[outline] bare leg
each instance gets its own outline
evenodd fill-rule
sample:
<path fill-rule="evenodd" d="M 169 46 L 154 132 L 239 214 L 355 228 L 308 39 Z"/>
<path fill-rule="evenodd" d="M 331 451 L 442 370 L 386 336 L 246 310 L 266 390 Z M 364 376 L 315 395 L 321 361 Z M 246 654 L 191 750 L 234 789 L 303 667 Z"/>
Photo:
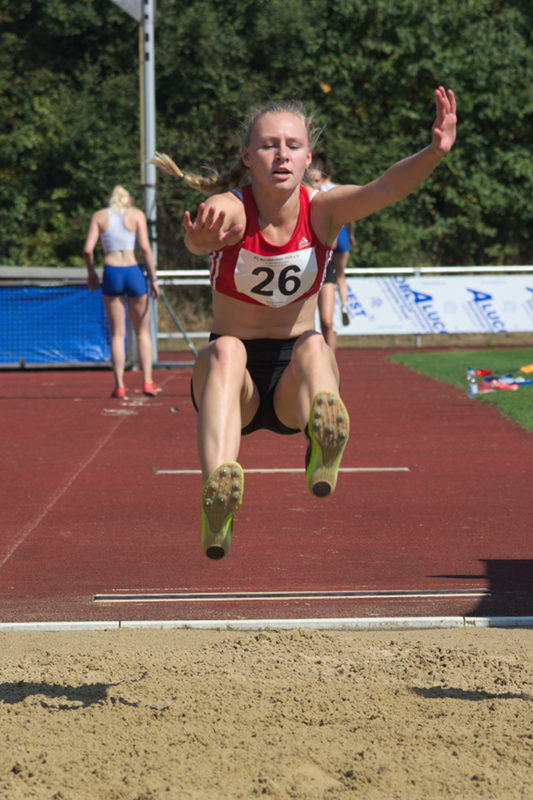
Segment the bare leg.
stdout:
<path fill-rule="evenodd" d="M 339 394 L 339 372 L 334 355 L 322 336 L 315 332 L 308 332 L 299 337 L 294 347 L 291 361 L 281 377 L 274 395 L 274 404 L 277 416 L 286 425 L 293 428 L 300 428 L 303 432 L 306 427 L 313 398 L 319 391 L 327 391 Z"/>
<path fill-rule="evenodd" d="M 336 348 L 336 334 L 333 321 L 334 315 L 335 289 L 335 283 L 327 282 L 323 284 L 318 296 L 318 304 L 320 319 L 321 330 L 326 342 L 334 352 Z"/>
<path fill-rule="evenodd" d="M 128 306 L 137 339 L 138 354 L 144 382 L 152 383 L 152 344 L 149 327 L 149 299 L 148 294 L 139 297 L 132 297 L 128 299 Z"/>
<path fill-rule="evenodd" d="M 111 354 L 112 369 L 114 374 L 116 388 L 124 386 L 125 352 L 125 311 L 123 298 L 119 296 L 115 297 L 104 295 L 103 297 L 106 313 L 110 328 L 111 336 L 111 344 L 110 348 Z"/>
<path fill-rule="evenodd" d="M 258 393 L 246 368 L 246 351 L 241 341 L 235 337 L 223 336 L 213 341 L 200 352 L 193 373 L 193 391 L 196 402 L 199 407 L 197 433 L 199 456 L 204 480 L 223 462 L 236 460 L 239 453 L 241 429 L 253 418 L 259 403 Z"/>
<path fill-rule="evenodd" d="M 306 460 L 306 484 L 310 493 L 317 497 L 327 497 L 334 491 L 341 461 L 349 436 L 349 415 L 339 395 L 339 373 L 333 353 L 320 335 L 310 332 L 301 336 L 295 344 L 291 361 L 281 378 L 275 393 L 274 404 L 279 418 L 291 427 L 298 427 L 305 432 L 308 445 Z"/>
<path fill-rule="evenodd" d="M 223 336 L 213 341 L 199 354 L 193 373 L 193 390 L 195 399 L 199 408 L 197 434 L 199 454 L 204 480 L 201 502 L 201 545 L 206 556 L 212 559 L 220 559 L 226 555 L 231 544 L 234 514 L 242 500 L 244 481 L 242 467 L 236 462 L 240 445 L 241 427 L 249 422 L 257 410 L 259 399 L 257 390 L 246 367 L 247 359 L 245 347 L 239 339 L 229 336 Z"/>
<path fill-rule="evenodd" d="M 347 268 L 349 259 L 349 251 L 343 252 L 335 252 L 332 257 L 332 260 L 335 271 L 337 285 L 341 303 L 341 307 L 347 307 L 348 299 L 348 292 L 345 275 L 345 269 Z"/>

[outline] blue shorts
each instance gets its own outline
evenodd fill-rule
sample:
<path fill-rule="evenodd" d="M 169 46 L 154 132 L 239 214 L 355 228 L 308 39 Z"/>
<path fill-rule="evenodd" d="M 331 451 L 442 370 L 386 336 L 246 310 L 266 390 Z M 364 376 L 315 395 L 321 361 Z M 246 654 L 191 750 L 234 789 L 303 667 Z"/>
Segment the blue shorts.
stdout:
<path fill-rule="evenodd" d="M 347 252 L 350 250 L 350 239 L 349 234 L 347 228 L 343 226 L 340 231 L 338 235 L 336 245 L 334 251 L 338 253 Z"/>
<path fill-rule="evenodd" d="M 102 295 L 114 297 L 126 295 L 130 297 L 140 297 L 147 294 L 147 286 L 146 279 L 139 264 L 128 266 L 118 266 L 104 265 L 102 285 Z"/>
<path fill-rule="evenodd" d="M 266 339 L 242 340 L 247 352 L 247 368 L 259 392 L 260 400 L 258 410 L 250 423 L 241 430 L 241 435 L 246 435 L 260 429 L 265 429 L 281 435 L 289 435 L 300 433 L 299 429 L 290 428 L 284 424 L 277 418 L 274 407 L 274 392 L 281 376 L 290 361 L 294 344 L 298 337 L 286 339 Z M 198 409 L 191 382 L 191 397 L 194 407 Z M 210 342 L 220 336 L 212 333 L 210 337 Z"/>

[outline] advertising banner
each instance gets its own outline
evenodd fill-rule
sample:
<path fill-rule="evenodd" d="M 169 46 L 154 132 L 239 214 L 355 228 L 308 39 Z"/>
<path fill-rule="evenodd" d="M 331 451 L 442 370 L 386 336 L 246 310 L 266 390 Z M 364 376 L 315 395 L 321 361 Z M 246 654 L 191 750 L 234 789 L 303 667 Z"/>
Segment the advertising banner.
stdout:
<path fill-rule="evenodd" d="M 351 335 L 524 332 L 533 331 L 533 274 L 491 277 L 487 275 L 422 277 L 405 276 L 377 278 L 347 278 L 350 325 L 342 326 L 339 297 L 336 292 L 335 325 L 337 333 Z"/>

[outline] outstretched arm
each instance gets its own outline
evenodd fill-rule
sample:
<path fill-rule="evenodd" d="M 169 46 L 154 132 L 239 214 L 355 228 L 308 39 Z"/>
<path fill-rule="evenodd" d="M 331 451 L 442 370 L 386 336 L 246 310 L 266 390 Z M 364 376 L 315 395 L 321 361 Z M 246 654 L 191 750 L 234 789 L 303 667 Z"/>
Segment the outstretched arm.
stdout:
<path fill-rule="evenodd" d="M 379 178 L 363 186 L 340 186 L 318 197 L 317 205 L 324 206 L 324 212 L 329 218 L 329 222 L 333 231 L 346 223 L 366 217 L 378 210 L 402 199 L 415 189 L 433 170 L 454 144 L 456 136 L 456 103 L 453 91 L 440 87 L 435 91 L 436 115 L 432 128 L 431 144 L 422 150 L 394 164 Z"/>
<path fill-rule="evenodd" d="M 227 194 L 211 196 L 205 203 L 200 203 L 195 221 L 193 222 L 189 210 L 184 213 L 185 243 L 190 252 L 196 255 L 204 255 L 208 253 L 236 243 L 241 237 L 245 224 L 244 208 L 242 202 L 233 196 Z"/>

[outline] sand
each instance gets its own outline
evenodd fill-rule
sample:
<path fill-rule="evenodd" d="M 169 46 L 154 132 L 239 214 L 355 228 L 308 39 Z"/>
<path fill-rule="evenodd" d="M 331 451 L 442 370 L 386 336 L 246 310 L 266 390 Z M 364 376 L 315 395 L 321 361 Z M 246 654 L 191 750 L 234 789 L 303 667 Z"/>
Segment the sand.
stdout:
<path fill-rule="evenodd" d="M 458 629 L 406 631 L 219 631 L 122 629 L 113 631 L 0 633 L 0 797 L 9 800 L 183 800 L 265 798 L 309 800 L 355 798 L 374 800 L 437 800 L 441 798 L 488 800 L 530 800 L 533 796 L 533 629 Z"/>

